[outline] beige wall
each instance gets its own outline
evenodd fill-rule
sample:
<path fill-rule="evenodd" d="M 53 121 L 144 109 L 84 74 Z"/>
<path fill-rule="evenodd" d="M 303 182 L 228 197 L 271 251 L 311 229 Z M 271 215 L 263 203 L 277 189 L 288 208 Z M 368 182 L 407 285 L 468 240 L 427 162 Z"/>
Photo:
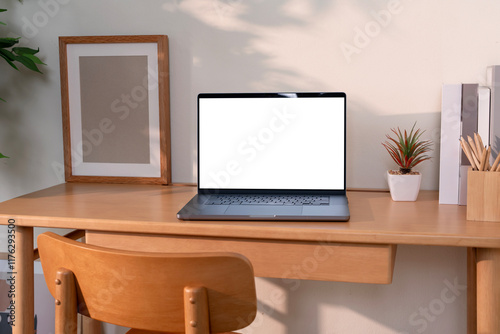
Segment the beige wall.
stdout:
<path fill-rule="evenodd" d="M 176 182 L 195 182 L 196 134 L 195 96 L 200 92 L 309 91 L 345 91 L 348 96 L 348 187 L 386 188 L 384 171 L 394 165 L 380 144 L 392 126 L 410 127 L 415 121 L 439 144 L 441 84 L 446 83 L 479 82 L 484 85 L 487 66 L 500 63 L 500 47 L 497 23 L 500 16 L 500 3 L 492 0 L 467 1 L 355 0 L 271 0 L 145 0 L 25 0 L 23 6 L 15 1 L 7 2 L 8 12 L 1 14 L 0 19 L 10 24 L 1 31 L 10 31 L 31 46 L 41 46 L 40 54 L 47 64 L 43 76 L 26 72 L 23 78 L 3 65 L 0 80 L 0 97 L 7 99 L 0 112 L 0 151 L 13 158 L 0 160 L 0 201 L 62 182 L 62 142 L 58 50 L 57 37 L 61 35 L 168 34 L 170 39 L 172 144 L 173 178 Z M 259 280 L 259 291 L 263 304 L 262 326 L 255 326 L 246 333 L 464 333 L 465 299 L 463 294 L 445 305 L 440 296 L 447 282 L 465 283 L 465 253 L 460 249 L 413 247 L 401 247 L 397 258 L 395 283 L 386 287 L 336 283 L 303 282 L 297 291 L 288 291 L 289 283 L 272 280 Z M 422 164 L 423 189 L 438 189 L 439 152 L 437 144 L 433 161 Z M 275 302 L 267 302 L 275 289 L 283 291 L 285 297 Z"/>

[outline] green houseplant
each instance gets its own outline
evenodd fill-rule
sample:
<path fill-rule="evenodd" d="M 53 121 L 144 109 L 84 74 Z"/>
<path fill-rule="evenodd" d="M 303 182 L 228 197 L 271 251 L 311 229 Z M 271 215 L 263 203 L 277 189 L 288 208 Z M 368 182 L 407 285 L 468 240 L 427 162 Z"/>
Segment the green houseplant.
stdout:
<path fill-rule="evenodd" d="M 19 71 L 19 69 L 16 65 L 16 63 L 22 64 L 22 65 L 30 70 L 41 73 L 37 65 L 45 65 L 36 55 L 39 51 L 39 49 L 34 49 L 26 47 L 20 47 L 15 45 L 18 44 L 21 37 L 14 38 L 10 37 L 0 37 L 0 57 L 4 59 L 12 68 Z M 6 158 L 8 157 L 0 153 L 0 158 Z M 0 12 L 4 12 L 8 10 L 5 9 L 0 9 Z M 6 25 L 5 23 L 0 21 L 0 25 Z M 1 97 L 0 100 L 1 101 L 6 102 Z"/>
<path fill-rule="evenodd" d="M 389 170 L 387 173 L 388 181 L 392 199 L 396 201 L 415 201 L 419 193 L 421 178 L 421 173 L 417 171 L 413 171 L 413 168 L 425 161 L 431 158 L 426 154 L 431 151 L 432 141 L 428 140 L 422 140 L 421 137 L 424 132 L 420 129 L 415 129 L 416 124 L 415 122 L 410 131 L 405 130 L 401 131 L 399 127 L 396 129 L 391 129 L 395 136 L 386 135 L 387 140 L 381 144 L 386 148 L 391 157 L 399 167 L 399 170 Z"/>

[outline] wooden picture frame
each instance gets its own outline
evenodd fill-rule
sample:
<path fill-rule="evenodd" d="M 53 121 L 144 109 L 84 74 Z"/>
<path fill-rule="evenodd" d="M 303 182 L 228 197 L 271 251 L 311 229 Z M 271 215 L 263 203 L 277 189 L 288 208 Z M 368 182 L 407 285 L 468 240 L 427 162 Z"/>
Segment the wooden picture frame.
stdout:
<path fill-rule="evenodd" d="M 168 47 L 168 37 L 164 35 L 139 35 L 137 36 L 65 36 L 59 37 L 65 172 L 65 181 L 72 182 L 138 183 L 143 184 L 171 184 L 169 68 Z"/>

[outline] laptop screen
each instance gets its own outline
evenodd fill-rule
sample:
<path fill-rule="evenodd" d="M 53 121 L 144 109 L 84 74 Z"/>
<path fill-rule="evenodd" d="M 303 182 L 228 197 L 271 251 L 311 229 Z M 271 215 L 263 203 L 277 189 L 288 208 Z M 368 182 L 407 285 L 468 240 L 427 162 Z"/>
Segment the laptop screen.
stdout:
<path fill-rule="evenodd" d="M 247 94 L 199 94 L 198 99 L 198 184 L 200 190 L 238 190 L 242 189 L 272 191 L 286 190 L 309 191 L 318 191 L 345 190 L 345 135 L 346 98 L 344 93 L 249 93 Z"/>

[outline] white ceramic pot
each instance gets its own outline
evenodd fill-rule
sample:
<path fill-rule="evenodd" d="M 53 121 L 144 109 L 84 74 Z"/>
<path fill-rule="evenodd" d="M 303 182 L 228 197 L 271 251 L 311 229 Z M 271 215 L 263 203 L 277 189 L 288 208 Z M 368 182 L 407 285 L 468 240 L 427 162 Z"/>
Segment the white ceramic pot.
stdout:
<path fill-rule="evenodd" d="M 387 177 L 390 191 L 391 195 L 393 201 L 416 201 L 419 192 L 421 181 L 422 176 L 420 173 L 415 175 L 394 175 L 387 172 Z"/>

